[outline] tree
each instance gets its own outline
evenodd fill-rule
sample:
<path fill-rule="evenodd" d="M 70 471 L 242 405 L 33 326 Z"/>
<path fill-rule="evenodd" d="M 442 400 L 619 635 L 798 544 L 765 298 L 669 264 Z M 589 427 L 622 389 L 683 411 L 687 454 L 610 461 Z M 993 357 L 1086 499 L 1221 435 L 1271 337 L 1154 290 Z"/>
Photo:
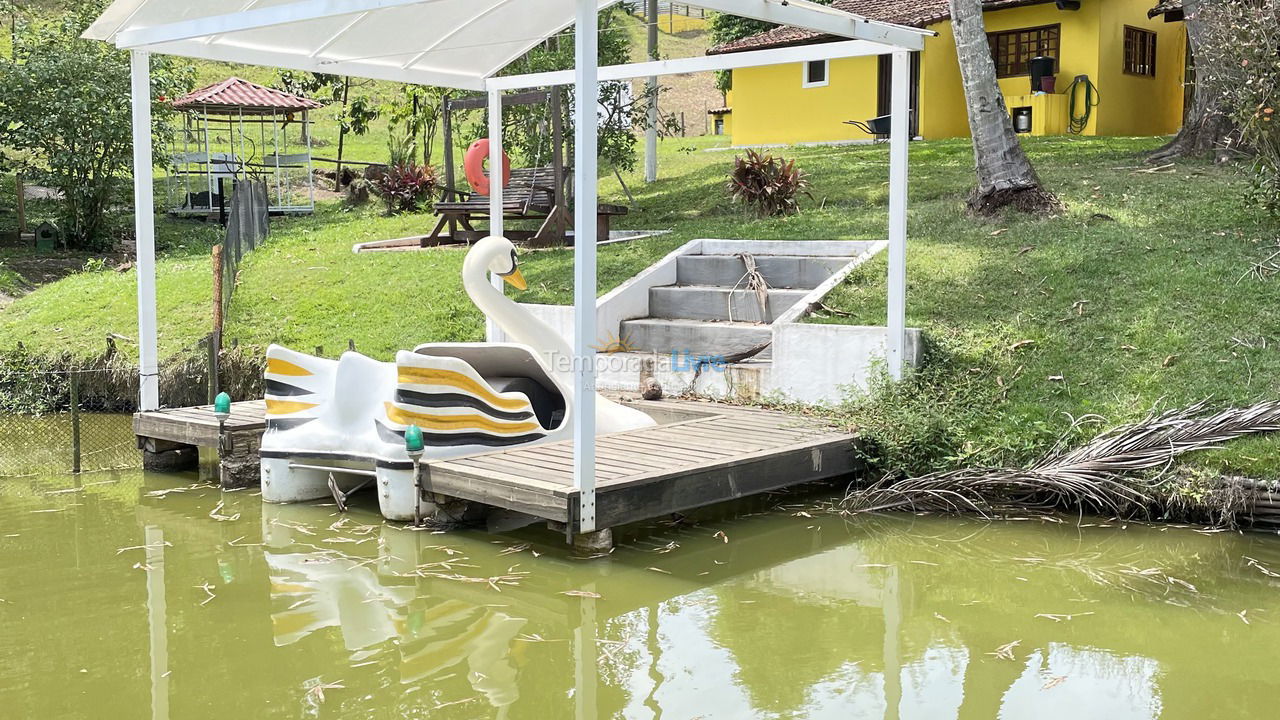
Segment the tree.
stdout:
<path fill-rule="evenodd" d="M 1193 61 L 1194 73 L 1191 104 L 1186 113 L 1182 127 L 1171 141 L 1148 156 L 1147 162 L 1159 163 L 1182 157 L 1220 152 L 1220 159 L 1225 159 L 1225 150 L 1230 144 L 1236 128 L 1224 103 L 1223 93 L 1214 84 L 1212 68 L 1215 55 L 1208 18 L 1201 10 L 1201 0 L 1181 0 L 1188 37 L 1188 52 Z M 1165 1 L 1157 10 L 1167 10 Z"/>
<path fill-rule="evenodd" d="M 351 96 L 352 87 L 360 89 L 372 83 L 368 81 L 353 81 L 352 77 L 310 72 L 280 71 L 279 76 L 281 85 L 288 92 L 299 95 L 328 97 L 331 101 L 342 103 L 338 117 L 339 131 L 335 176 L 335 190 L 342 190 L 342 175 L 346 136 L 350 134 L 362 136 L 368 133 L 372 123 L 379 115 L 379 109 L 371 99 L 363 95 Z"/>
<path fill-rule="evenodd" d="M 102 12 L 102 0 L 75 0 L 65 12 L 37 17 L 17 10 L 12 28 L 14 43 L 12 58 L 0 61 L 0 147 L 6 148 L 15 167 L 35 181 L 58 190 L 64 198 L 58 204 L 60 226 L 69 245 L 99 250 L 112 245 L 105 232 L 108 210 L 124 197 L 132 159 L 130 55 L 105 43 L 80 39 L 80 34 Z M 173 137 L 172 109 L 163 100 L 190 90 L 195 75 L 189 64 L 158 55 L 152 59 L 153 110 L 153 135 L 157 143 L 165 146 Z"/>
<path fill-rule="evenodd" d="M 1234 0 L 1229 2 L 1193 2 L 1187 7 L 1195 14 L 1188 16 L 1188 31 L 1196 25 L 1196 94 L 1205 93 L 1211 110 L 1198 134 L 1201 150 L 1214 149 L 1220 158 L 1245 154 L 1251 157 L 1256 198 L 1271 214 L 1280 214 L 1280 123 L 1275 119 L 1280 105 L 1280 37 L 1275 30 L 1280 24 L 1280 3 L 1275 0 Z"/>
<path fill-rule="evenodd" d="M 625 82 L 601 82 L 598 102 L 603 111 L 598 133 L 600 161 L 620 171 L 629 171 L 635 167 L 637 138 L 635 130 L 648 128 L 648 99 L 646 93 L 636 97 Z M 530 165 L 549 164 L 552 150 L 550 135 L 550 107 L 542 105 L 512 106 L 504 110 L 504 147 Z M 569 29 L 547 40 L 502 71 L 504 75 L 535 73 L 572 69 L 575 63 L 573 30 Z M 620 20 L 622 11 L 617 7 L 600 12 L 598 58 L 600 65 L 624 64 L 630 60 L 630 39 Z M 573 110 L 574 95 L 571 88 L 559 88 L 565 113 L 566 157 L 573 157 Z M 487 117 L 481 117 L 460 139 L 484 137 L 487 133 Z M 659 120 L 659 132 L 670 133 L 678 131 L 678 121 L 669 117 Z"/>
<path fill-rule="evenodd" d="M 1019 142 L 997 81 L 996 69 L 985 30 L 981 0 L 949 0 L 954 34 L 965 95 L 976 165 L 977 185 L 968 198 L 967 205 L 970 212 L 989 216 L 1008 206 L 1030 213 L 1047 213 L 1061 210 L 1061 203 L 1054 194 L 1045 189 Z"/>

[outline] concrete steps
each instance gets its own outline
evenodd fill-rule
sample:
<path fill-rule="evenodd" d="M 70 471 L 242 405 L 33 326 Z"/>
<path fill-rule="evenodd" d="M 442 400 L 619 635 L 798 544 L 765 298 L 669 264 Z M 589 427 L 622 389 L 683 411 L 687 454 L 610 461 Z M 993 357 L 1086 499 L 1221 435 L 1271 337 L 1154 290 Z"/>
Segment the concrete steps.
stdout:
<path fill-rule="evenodd" d="M 789 290 L 769 289 L 765 314 L 762 318 L 757 293 L 747 290 L 734 290 L 730 287 L 696 286 L 657 286 L 650 290 L 649 308 L 651 317 L 660 318 L 714 321 L 733 321 L 751 323 L 770 323 L 804 298 L 808 291 L 803 289 Z"/>
<path fill-rule="evenodd" d="M 663 353 L 677 352 L 694 355 L 727 356 L 754 348 L 771 340 L 772 332 L 768 325 L 742 322 L 712 322 L 690 319 L 650 318 L 623 321 L 621 330 L 623 337 L 633 350 Z M 766 349 L 757 359 L 766 359 L 771 356 L 770 349 Z"/>
<path fill-rule="evenodd" d="M 771 288 L 784 289 L 813 289 L 851 261 L 852 257 L 829 257 L 772 255 L 756 257 L 757 266 Z M 677 258 L 677 285 L 734 287 L 741 282 L 746 272 L 745 262 L 735 255 L 688 255 Z"/>

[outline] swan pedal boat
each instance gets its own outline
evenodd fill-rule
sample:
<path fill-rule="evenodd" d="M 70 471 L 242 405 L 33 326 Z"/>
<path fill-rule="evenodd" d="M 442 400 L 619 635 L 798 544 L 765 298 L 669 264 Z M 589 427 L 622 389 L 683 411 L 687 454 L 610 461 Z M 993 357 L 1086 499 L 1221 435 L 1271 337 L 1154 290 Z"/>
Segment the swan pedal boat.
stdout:
<path fill-rule="evenodd" d="M 400 522 L 435 516 L 441 509 L 436 497 L 424 497 L 415 484 L 415 461 L 406 450 L 405 434 L 412 425 L 420 429 L 426 446 L 420 462 L 439 461 L 498 449 L 530 446 L 571 439 L 576 402 L 572 392 L 572 351 L 558 333 L 515 303 L 487 281 L 490 271 L 518 289 L 526 288 L 514 245 L 505 238 L 489 237 L 475 244 L 464 261 L 463 284 L 473 302 L 516 343 L 437 343 L 398 352 L 394 362 L 383 362 L 349 351 L 335 361 L 303 354 L 273 344 L 268 350 L 265 377 L 266 427 L 260 450 L 263 500 L 272 503 L 297 503 L 350 493 L 374 480 L 383 517 Z M 655 425 L 648 415 L 596 395 L 597 433 L 606 434 Z"/>

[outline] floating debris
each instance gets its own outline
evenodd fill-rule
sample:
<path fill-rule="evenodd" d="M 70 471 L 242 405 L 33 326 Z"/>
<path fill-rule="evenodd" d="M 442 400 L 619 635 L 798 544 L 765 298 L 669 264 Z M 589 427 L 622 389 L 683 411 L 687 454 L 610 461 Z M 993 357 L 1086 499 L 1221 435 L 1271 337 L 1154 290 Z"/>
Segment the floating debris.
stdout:
<path fill-rule="evenodd" d="M 212 591 L 217 587 L 206 582 L 207 583 L 193 587 L 204 590 L 208 596 L 200 605 L 202 606 L 206 605 L 213 600 L 216 596 Z"/>
<path fill-rule="evenodd" d="M 1020 645 L 1021 640 L 1015 640 L 999 647 L 987 654 L 999 659 L 1012 661 L 1016 659 L 1013 650 Z"/>
<path fill-rule="evenodd" d="M 159 549 L 165 547 L 172 547 L 172 543 L 164 541 L 154 544 L 147 544 L 117 548 L 116 556 L 128 551 L 143 549 Z"/>
<path fill-rule="evenodd" d="M 1033 617 L 1049 619 L 1055 622 L 1060 622 L 1073 620 L 1076 617 L 1094 615 L 1095 613 L 1091 611 L 1079 613 L 1069 614 L 1043 613 L 1038 613 Z"/>
<path fill-rule="evenodd" d="M 1068 677 L 1064 675 L 1059 676 L 1052 676 L 1041 688 L 1041 690 L 1050 690 L 1062 684 Z"/>
<path fill-rule="evenodd" d="M 598 599 L 602 599 L 602 595 L 593 591 L 577 590 L 569 590 L 567 591 L 561 591 L 560 594 L 572 597 Z"/>

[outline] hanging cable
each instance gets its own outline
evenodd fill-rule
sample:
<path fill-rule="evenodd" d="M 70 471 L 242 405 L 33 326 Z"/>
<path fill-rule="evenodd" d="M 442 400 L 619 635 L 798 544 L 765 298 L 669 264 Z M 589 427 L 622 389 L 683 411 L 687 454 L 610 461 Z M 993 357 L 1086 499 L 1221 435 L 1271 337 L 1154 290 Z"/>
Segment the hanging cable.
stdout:
<path fill-rule="evenodd" d="M 1087 127 L 1091 118 L 1093 108 L 1097 106 L 1100 98 L 1100 94 L 1097 87 L 1092 83 L 1087 75 L 1077 75 L 1067 90 L 1069 98 L 1069 133 L 1077 135 L 1082 134 Z M 1083 97 L 1084 105 L 1082 114 L 1077 114 L 1077 91 L 1079 87 L 1083 87 Z"/>

